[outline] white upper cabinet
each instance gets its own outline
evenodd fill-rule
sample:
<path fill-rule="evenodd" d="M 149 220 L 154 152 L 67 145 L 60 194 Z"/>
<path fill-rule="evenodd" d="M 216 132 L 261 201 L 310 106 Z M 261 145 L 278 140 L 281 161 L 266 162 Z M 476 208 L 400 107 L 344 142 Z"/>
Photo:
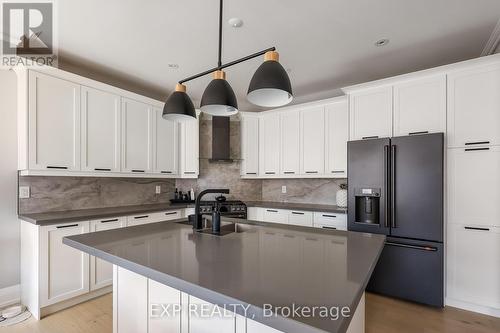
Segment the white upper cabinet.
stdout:
<path fill-rule="evenodd" d="M 292 175 L 300 173 L 300 112 L 297 110 L 293 110 L 289 111 L 285 111 L 281 113 L 281 166 L 280 170 L 282 175 Z"/>
<path fill-rule="evenodd" d="M 29 95 L 28 99 L 29 109 L 29 169 L 58 170 L 80 170 L 80 86 L 71 82 L 37 72 L 29 71 Z"/>
<path fill-rule="evenodd" d="M 81 87 L 82 114 L 81 131 L 82 138 L 81 153 L 82 170 L 88 171 L 105 172 L 120 172 L 120 119 L 121 115 L 120 108 L 120 96 L 99 90 L 87 87 Z"/>
<path fill-rule="evenodd" d="M 152 136 L 153 124 L 153 111 L 150 105 L 123 97 L 122 102 L 122 170 L 135 173 L 146 173 L 152 171 L 153 134 Z"/>
<path fill-rule="evenodd" d="M 280 117 L 279 113 L 270 113 L 264 115 L 260 118 L 259 127 L 260 140 L 259 141 L 260 161 L 259 173 L 264 176 L 272 176 L 277 175 L 280 171 Z"/>
<path fill-rule="evenodd" d="M 242 114 L 241 119 L 241 156 L 242 160 L 241 175 L 249 177 L 258 175 L 259 171 L 259 119 L 257 116 Z"/>
<path fill-rule="evenodd" d="M 401 136 L 420 133 L 446 132 L 446 75 L 442 74 L 435 76 L 412 80 L 394 85 L 394 136 Z"/>
<path fill-rule="evenodd" d="M 347 99 L 344 99 L 333 103 L 325 105 L 326 131 L 326 159 L 327 163 L 326 168 L 326 174 L 329 174 L 334 177 L 339 177 L 343 178 L 347 177 L 347 147 L 349 123 L 348 114 L 348 106 Z"/>
<path fill-rule="evenodd" d="M 198 119 L 189 120 L 185 121 L 180 124 L 180 172 L 181 176 L 190 177 L 196 177 L 199 173 L 199 116 Z"/>
<path fill-rule="evenodd" d="M 468 145 L 483 144 L 500 145 L 500 65 L 496 64 L 484 67 L 473 68 L 455 72 L 448 74 L 448 147 L 459 147 Z"/>
<path fill-rule="evenodd" d="M 318 106 L 302 110 L 301 111 L 301 150 L 302 154 L 300 172 L 304 175 L 319 175 L 324 173 L 325 169 L 325 115 L 324 106 Z"/>
<path fill-rule="evenodd" d="M 162 118 L 162 110 L 154 108 L 153 112 L 155 117 L 154 126 L 154 152 L 155 150 L 154 159 L 154 166 L 153 170 L 155 173 L 168 174 L 174 175 L 178 173 L 178 122 L 167 120 Z"/>
<path fill-rule="evenodd" d="M 350 140 L 358 140 L 376 137 L 392 137 L 392 86 L 379 87 L 367 89 L 353 92 L 349 94 L 350 131 Z"/>

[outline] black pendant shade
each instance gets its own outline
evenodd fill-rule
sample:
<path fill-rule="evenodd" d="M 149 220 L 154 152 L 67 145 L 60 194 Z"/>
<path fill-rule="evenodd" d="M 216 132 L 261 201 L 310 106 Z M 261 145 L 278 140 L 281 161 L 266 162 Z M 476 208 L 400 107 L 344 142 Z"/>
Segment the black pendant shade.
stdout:
<path fill-rule="evenodd" d="M 175 91 L 170 95 L 165 104 L 163 110 L 162 117 L 167 120 L 180 121 L 196 119 L 196 112 L 193 104 L 191 100 L 185 91 L 185 85 L 178 84 Z"/>
<path fill-rule="evenodd" d="M 286 71 L 278 61 L 278 56 L 277 52 L 268 52 L 266 54 L 264 63 L 262 63 L 253 76 L 249 85 L 247 96 L 247 99 L 253 104 L 264 107 L 277 107 L 285 105 L 291 102 L 293 98 L 291 83 Z"/>
<path fill-rule="evenodd" d="M 238 106 L 236 97 L 232 88 L 229 83 L 225 79 L 225 75 L 223 71 L 216 71 L 214 74 L 214 78 L 209 84 L 205 90 L 202 97 L 200 107 L 201 111 L 214 116 L 230 116 L 236 114 L 238 111 Z"/>

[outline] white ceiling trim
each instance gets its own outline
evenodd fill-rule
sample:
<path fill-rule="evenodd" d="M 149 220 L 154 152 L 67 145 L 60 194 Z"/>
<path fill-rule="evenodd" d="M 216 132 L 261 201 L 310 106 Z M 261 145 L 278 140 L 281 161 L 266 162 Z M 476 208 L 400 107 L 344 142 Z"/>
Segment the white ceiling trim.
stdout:
<path fill-rule="evenodd" d="M 480 56 L 484 56 L 494 54 L 497 48 L 500 44 L 500 19 L 499 19 L 488 40 Z"/>

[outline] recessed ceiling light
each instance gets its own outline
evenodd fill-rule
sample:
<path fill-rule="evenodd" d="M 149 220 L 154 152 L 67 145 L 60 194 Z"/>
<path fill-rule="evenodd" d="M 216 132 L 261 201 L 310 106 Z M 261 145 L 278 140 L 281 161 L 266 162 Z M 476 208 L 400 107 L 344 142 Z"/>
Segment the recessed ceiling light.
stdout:
<path fill-rule="evenodd" d="M 243 20 L 239 18 L 231 18 L 228 20 L 228 24 L 232 27 L 235 28 L 239 28 L 243 26 Z"/>
<path fill-rule="evenodd" d="M 379 47 L 384 46 L 385 46 L 389 43 L 389 39 L 381 39 L 375 42 L 375 46 Z"/>
<path fill-rule="evenodd" d="M 170 63 L 169 62 L 168 67 L 174 69 L 178 69 L 179 67 L 179 65 L 174 63 Z"/>

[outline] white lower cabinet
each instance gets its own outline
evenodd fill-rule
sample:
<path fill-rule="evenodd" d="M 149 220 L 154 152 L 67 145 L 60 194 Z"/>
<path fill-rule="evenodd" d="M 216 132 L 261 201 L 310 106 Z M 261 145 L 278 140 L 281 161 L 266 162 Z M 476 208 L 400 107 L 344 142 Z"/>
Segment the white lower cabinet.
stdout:
<path fill-rule="evenodd" d="M 113 275 L 112 268 L 112 264 L 96 257 L 90 255 L 90 289 L 91 291 L 99 289 L 108 286 L 112 284 L 112 279 Z M 114 218 L 110 218 L 90 221 L 90 232 L 94 232 L 115 229 L 123 227 L 126 225 L 126 218 L 122 217 L 118 217 Z"/>
<path fill-rule="evenodd" d="M 127 227 L 151 223 L 156 222 L 152 219 L 153 215 L 152 213 L 147 214 L 146 212 L 146 214 L 142 214 L 131 216 L 127 216 L 127 220 L 126 225 Z"/>
<path fill-rule="evenodd" d="M 171 332 L 169 333 L 181 332 L 181 326 L 182 314 L 181 310 L 182 300 L 182 293 L 178 290 L 157 282 L 153 280 L 149 279 L 148 294 L 149 313 L 148 326 L 148 333 L 160 333 Z M 166 306 L 170 307 L 166 310 L 170 316 L 166 316 L 164 311 Z"/>
<path fill-rule="evenodd" d="M 447 304 L 449 300 L 463 302 L 483 307 L 494 308 L 497 312 L 497 316 L 500 312 L 500 228 L 481 225 L 465 225 L 453 224 L 448 226 L 448 234 L 447 273 Z"/>
<path fill-rule="evenodd" d="M 166 221 L 178 219 L 182 217 L 182 210 L 174 210 L 170 211 L 165 211 L 153 213 L 149 215 L 150 217 L 150 221 L 151 223 L 156 222 Z"/>
<path fill-rule="evenodd" d="M 315 212 L 298 210 L 292 210 L 256 207 L 248 207 L 247 210 L 248 219 L 250 220 L 266 222 L 277 223 L 301 226 L 313 227 L 329 229 L 347 230 L 347 215 L 343 213 Z"/>
<path fill-rule="evenodd" d="M 328 213 L 316 212 L 314 214 L 314 227 L 326 229 L 330 229 L 347 230 L 347 214 Z"/>
<path fill-rule="evenodd" d="M 279 333 L 282 332 L 271 327 L 267 326 L 263 324 L 250 319 L 246 319 L 247 324 L 247 328 L 246 333 Z"/>
<path fill-rule="evenodd" d="M 70 247 L 62 243 L 63 237 L 82 234 L 89 232 L 89 221 L 71 224 L 64 224 L 45 226 L 41 228 L 40 233 L 40 303 L 42 307 L 63 301 L 89 292 L 89 258 L 88 254 Z"/>
<path fill-rule="evenodd" d="M 312 212 L 293 210 L 288 212 L 288 224 L 293 225 L 303 226 L 307 226 L 312 227 L 313 225 L 313 214 Z"/>
<path fill-rule="evenodd" d="M 149 314 L 148 311 L 148 279 L 138 274 L 132 272 L 125 269 L 114 266 L 113 287 L 113 332 L 130 333 L 147 332 Z"/>
<path fill-rule="evenodd" d="M 287 224 L 288 222 L 288 215 L 287 211 L 279 209 L 264 208 L 263 213 L 263 221 L 265 222 L 278 223 Z"/>
<path fill-rule="evenodd" d="M 226 311 L 222 308 L 220 308 L 221 316 L 217 315 L 211 316 L 205 316 L 203 312 L 210 313 L 215 312 L 214 305 L 193 296 L 189 296 L 190 309 L 196 309 L 190 313 L 189 320 L 189 333 L 235 333 L 236 317 L 230 311 Z"/>

